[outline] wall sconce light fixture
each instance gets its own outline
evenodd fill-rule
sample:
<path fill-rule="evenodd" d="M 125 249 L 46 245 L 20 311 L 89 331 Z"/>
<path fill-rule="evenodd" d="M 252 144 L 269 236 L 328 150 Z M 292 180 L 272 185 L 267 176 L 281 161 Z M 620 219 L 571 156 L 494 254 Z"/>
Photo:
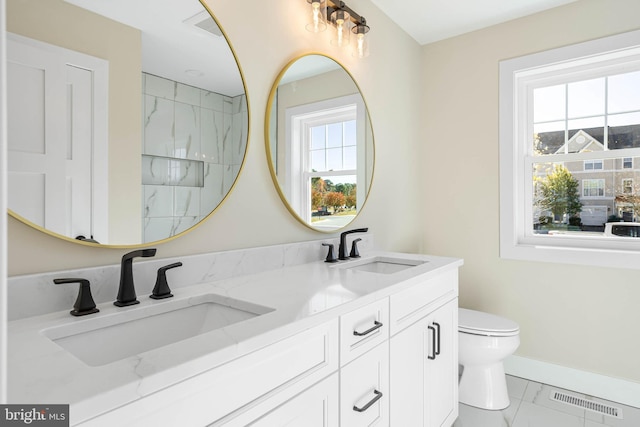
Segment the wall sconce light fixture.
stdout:
<path fill-rule="evenodd" d="M 350 8 L 343 1 L 333 0 L 306 0 L 310 6 L 310 11 L 306 28 L 309 32 L 320 32 L 326 30 L 328 19 L 335 32 L 331 39 L 331 44 L 337 47 L 345 47 L 350 45 L 350 34 L 353 33 L 356 39 L 354 51 L 352 55 L 359 58 L 363 58 L 369 55 L 368 34 L 370 28 L 366 23 L 366 19 Z"/>

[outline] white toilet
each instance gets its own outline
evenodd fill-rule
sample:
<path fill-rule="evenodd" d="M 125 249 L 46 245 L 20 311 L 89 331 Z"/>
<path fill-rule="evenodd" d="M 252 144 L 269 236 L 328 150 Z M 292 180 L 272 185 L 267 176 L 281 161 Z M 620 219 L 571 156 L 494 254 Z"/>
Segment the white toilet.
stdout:
<path fill-rule="evenodd" d="M 459 363 L 462 367 L 462 372 L 459 383 L 459 402 L 468 405 L 484 409 L 495 410 L 504 409 L 510 405 L 503 364 L 503 360 L 517 349 L 519 345 L 519 325 L 515 322 L 502 317 L 482 312 L 466 309 L 460 307 L 458 311 L 459 317 Z"/>

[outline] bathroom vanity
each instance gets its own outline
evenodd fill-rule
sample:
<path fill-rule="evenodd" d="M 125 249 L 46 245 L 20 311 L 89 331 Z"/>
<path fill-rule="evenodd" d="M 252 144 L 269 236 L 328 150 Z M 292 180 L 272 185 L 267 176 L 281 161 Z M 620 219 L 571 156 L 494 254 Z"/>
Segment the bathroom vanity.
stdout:
<path fill-rule="evenodd" d="M 68 310 L 15 319 L 9 323 L 9 399 L 17 403 L 70 403 L 71 425 L 90 426 L 190 426 L 279 426 L 283 425 L 364 426 L 450 426 L 457 416 L 457 308 L 459 259 L 409 254 L 363 251 L 362 258 L 335 263 L 305 262 L 220 278 L 208 276 L 190 277 L 189 268 L 208 263 L 213 270 L 221 259 L 231 260 L 233 254 L 219 253 L 214 263 L 199 256 L 182 258 L 185 274 L 168 275 L 174 297 L 158 301 L 147 298 L 146 280 L 137 280 L 140 305 L 118 308 L 104 298 L 115 286 L 94 286 L 100 312 L 83 317 L 71 317 Z M 14 278 L 13 288 L 32 280 L 44 285 L 52 277 L 62 277 L 71 271 L 41 276 Z M 153 272 L 160 260 L 135 263 L 143 276 Z M 234 254 L 240 259 L 260 258 L 255 254 Z"/>

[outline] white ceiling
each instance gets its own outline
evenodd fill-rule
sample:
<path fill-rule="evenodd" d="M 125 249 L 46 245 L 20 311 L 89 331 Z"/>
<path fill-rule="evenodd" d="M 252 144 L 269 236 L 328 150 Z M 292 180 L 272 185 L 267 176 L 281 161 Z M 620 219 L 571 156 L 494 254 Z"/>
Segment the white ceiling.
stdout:
<path fill-rule="evenodd" d="M 234 57 L 225 38 L 202 30 L 193 24 L 206 17 L 211 25 L 216 26 L 214 22 L 198 0 L 64 0 L 70 3 L 129 26 L 141 30 L 142 56 L 142 68 L 145 72 L 204 89 L 230 96 L 235 96 L 244 92 L 244 86 Z"/>
<path fill-rule="evenodd" d="M 370 0 L 418 42 L 422 45 L 480 29 L 576 1 L 578 0 Z M 374 31 L 375 23 L 369 22 Z"/>

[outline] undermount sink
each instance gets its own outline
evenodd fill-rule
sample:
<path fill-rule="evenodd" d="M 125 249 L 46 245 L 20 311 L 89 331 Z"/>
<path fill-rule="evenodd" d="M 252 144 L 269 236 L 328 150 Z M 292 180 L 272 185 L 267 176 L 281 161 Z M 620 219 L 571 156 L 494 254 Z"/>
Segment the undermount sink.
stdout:
<path fill-rule="evenodd" d="M 371 258 L 367 258 L 356 261 L 350 261 L 347 263 L 336 266 L 339 268 L 383 274 L 393 274 L 425 263 L 428 261 L 405 258 L 381 256 Z"/>
<path fill-rule="evenodd" d="M 122 309 L 92 318 L 80 319 L 67 324 L 41 330 L 42 334 L 89 366 L 100 366 L 171 344 L 267 313 L 273 309 L 242 301 L 228 298 L 213 294 L 206 294 L 201 296 L 172 301 L 166 301 Z"/>

